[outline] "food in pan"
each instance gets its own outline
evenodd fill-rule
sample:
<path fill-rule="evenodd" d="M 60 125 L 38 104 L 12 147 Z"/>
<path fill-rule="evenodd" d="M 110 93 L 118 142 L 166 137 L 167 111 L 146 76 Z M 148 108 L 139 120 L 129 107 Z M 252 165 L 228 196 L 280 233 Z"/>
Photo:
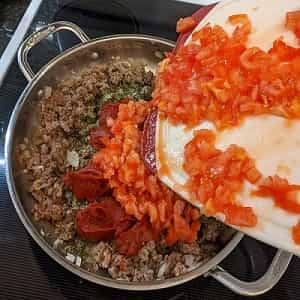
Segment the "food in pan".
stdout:
<path fill-rule="evenodd" d="M 201 216 L 197 210 L 183 200 L 162 183 L 144 167 L 141 151 L 141 140 L 144 122 L 152 108 L 150 101 L 154 83 L 154 74 L 138 62 L 114 59 L 105 65 L 94 65 L 79 74 L 74 74 L 72 79 L 62 81 L 57 87 L 45 87 L 39 103 L 39 126 L 29 139 L 25 140 L 19 147 L 19 158 L 30 181 L 29 190 L 36 202 L 32 211 L 35 219 L 42 224 L 42 233 L 62 255 L 75 264 L 94 272 L 107 272 L 113 278 L 121 280 L 138 281 L 167 278 L 180 275 L 194 268 L 216 254 L 231 237 L 234 231 L 214 219 Z"/>

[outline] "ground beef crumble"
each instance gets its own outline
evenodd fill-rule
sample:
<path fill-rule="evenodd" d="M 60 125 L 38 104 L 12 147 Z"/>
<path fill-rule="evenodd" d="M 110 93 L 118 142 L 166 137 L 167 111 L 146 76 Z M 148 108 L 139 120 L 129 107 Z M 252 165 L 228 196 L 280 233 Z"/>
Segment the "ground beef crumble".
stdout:
<path fill-rule="evenodd" d="M 36 202 L 32 210 L 35 221 L 46 221 L 50 223 L 56 238 L 53 246 L 64 255 L 70 253 L 75 256 L 82 258 L 82 266 L 93 272 L 101 272 L 106 271 L 113 279 L 132 281 L 142 281 L 167 278 L 180 275 L 196 267 L 205 260 L 216 254 L 220 249 L 231 237 L 233 232 L 220 222 L 202 217 L 202 227 L 199 233 L 198 241 L 191 244 L 177 243 L 173 248 L 168 248 L 163 238 L 156 243 L 152 241 L 143 246 L 135 257 L 124 257 L 118 253 L 113 242 L 88 243 L 80 239 L 75 233 L 75 213 L 87 203 L 77 201 L 72 193 L 63 186 L 62 176 L 69 171 L 78 169 L 86 165 L 94 152 L 93 148 L 88 144 L 88 133 L 97 123 L 97 114 L 102 105 L 107 102 L 118 101 L 128 97 L 135 99 L 150 99 L 153 88 L 154 77 L 152 71 L 146 71 L 145 66 L 114 58 L 111 62 L 105 65 L 93 65 L 70 79 L 65 80 L 55 87 L 45 87 L 39 102 L 39 127 L 19 145 L 19 160 L 30 183 L 29 191 Z"/>

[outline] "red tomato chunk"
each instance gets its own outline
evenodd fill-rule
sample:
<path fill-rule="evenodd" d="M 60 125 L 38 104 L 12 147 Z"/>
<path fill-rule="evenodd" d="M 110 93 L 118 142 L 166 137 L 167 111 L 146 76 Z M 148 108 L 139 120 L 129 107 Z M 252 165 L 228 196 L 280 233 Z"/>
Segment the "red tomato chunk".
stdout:
<path fill-rule="evenodd" d="M 177 23 L 176 28 L 176 32 L 179 33 L 184 33 L 193 29 L 196 25 L 197 24 L 193 17 L 187 17 L 185 18 L 180 18 Z"/>
<path fill-rule="evenodd" d="M 255 183 L 261 178 L 260 172 L 256 169 L 252 160 L 250 159 L 245 150 L 235 145 L 231 145 L 227 150 L 223 151 L 216 149 L 214 145 L 215 141 L 215 136 L 212 131 L 203 129 L 195 132 L 194 138 L 185 146 L 184 161 L 184 169 L 190 177 L 186 185 L 190 193 L 192 198 L 204 204 L 204 212 L 208 215 L 214 215 L 218 213 L 224 213 L 226 223 L 238 226 L 251 227 L 256 225 L 257 219 L 251 208 L 242 206 L 238 204 L 235 198 L 235 194 L 241 190 L 245 180 Z"/>

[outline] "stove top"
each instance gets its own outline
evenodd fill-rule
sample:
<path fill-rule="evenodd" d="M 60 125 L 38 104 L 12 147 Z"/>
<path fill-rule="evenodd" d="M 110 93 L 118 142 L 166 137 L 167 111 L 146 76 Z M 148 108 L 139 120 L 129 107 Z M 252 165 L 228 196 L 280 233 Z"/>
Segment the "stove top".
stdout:
<path fill-rule="evenodd" d="M 83 280 L 62 268 L 41 250 L 28 234 L 16 215 L 7 190 L 4 172 L 3 146 L 5 133 L 11 112 L 20 94 L 26 85 L 26 81 L 14 61 L 4 83 L 0 90 L 0 267 L 0 300 L 37 299 L 82 299 L 113 300 L 118 298 L 126 300 L 153 299 L 163 300 L 234 299 L 244 299 L 244 297 L 235 294 L 211 278 L 199 278 L 180 286 L 158 291 L 136 293 L 116 290 L 99 286 Z M 78 1 L 50 0 L 44 1 L 30 29 L 31 32 L 43 25 L 58 20 L 70 21 L 79 25 L 91 38 L 114 34 L 129 33 L 136 33 L 156 35 L 172 40 L 176 39 L 175 28 L 176 20 L 182 16 L 190 15 L 200 7 L 191 1 L 157 0 L 92 0 Z M 239 245 L 221 265 L 226 269 L 243 280 L 254 280 L 260 277 L 268 267 L 275 252 L 273 248 L 250 238 L 245 237 Z M 33 69 L 37 70 L 53 56 L 78 42 L 72 35 L 65 33 L 59 33 L 54 37 L 50 37 L 33 50 L 30 59 Z M 300 291 L 296 288 L 300 280 L 300 259 L 293 258 L 288 270 L 276 287 L 261 297 L 255 299 L 300 299 Z M 8 23 L 2 22 L 0 17 L 0 34 L 4 34 L 7 39 L 11 33 L 2 25 L 7 24 L 14 29 L 13 21 L 16 23 L 17 17 L 10 18 Z M 26 6 L 29 1 L 18 0 L 21 7 Z"/>

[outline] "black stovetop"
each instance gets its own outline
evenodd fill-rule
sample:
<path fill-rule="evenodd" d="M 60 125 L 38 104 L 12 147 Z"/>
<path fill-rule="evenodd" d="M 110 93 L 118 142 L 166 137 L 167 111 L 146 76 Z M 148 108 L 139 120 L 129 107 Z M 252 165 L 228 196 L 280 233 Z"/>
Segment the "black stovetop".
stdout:
<path fill-rule="evenodd" d="M 50 299 L 113 300 L 117 299 L 128 300 L 152 299 L 163 300 L 187 300 L 244 299 L 244 297 L 236 295 L 211 278 L 199 278 L 183 285 L 160 291 L 144 292 L 135 293 L 115 290 L 99 286 L 83 280 L 67 271 L 55 262 L 42 251 L 27 233 L 16 214 L 9 196 L 5 179 L 4 170 L 3 146 L 5 133 L 11 112 L 20 94 L 26 85 L 26 81 L 19 70 L 16 61 L 11 67 L 4 84 L 0 89 L 0 300 L 37 299 Z M 155 35 L 174 40 L 176 39 L 175 28 L 176 21 L 179 17 L 192 14 L 199 6 L 178 1 L 170 0 L 97 0 L 73 1 L 50 0 L 44 1 L 29 31 L 31 32 L 42 25 L 57 20 L 67 20 L 78 24 L 91 37 L 96 37 L 113 34 L 126 33 L 138 33 Z M 250 238 L 244 238 L 239 245 L 221 265 L 230 272 L 244 280 L 253 280 L 259 278 L 267 268 L 275 252 L 273 248 Z M 297 287 L 300 280 L 300 259 L 294 258 L 279 284 L 269 292 L 254 299 L 276 299 L 293 300 L 300 299 L 300 292 Z M 60 34 L 53 38 L 50 38 L 40 44 L 33 52 L 30 60 L 35 71 L 50 58 L 77 42 L 73 37 L 67 34 Z M 17 12 L 21 13 L 29 1 L 9 1 L 9 7 L 2 0 L 0 7 L 0 31 L 1 35 L 0 46 L 0 55 L 7 40 L 11 36 L 14 26 L 13 22 L 18 22 Z"/>

